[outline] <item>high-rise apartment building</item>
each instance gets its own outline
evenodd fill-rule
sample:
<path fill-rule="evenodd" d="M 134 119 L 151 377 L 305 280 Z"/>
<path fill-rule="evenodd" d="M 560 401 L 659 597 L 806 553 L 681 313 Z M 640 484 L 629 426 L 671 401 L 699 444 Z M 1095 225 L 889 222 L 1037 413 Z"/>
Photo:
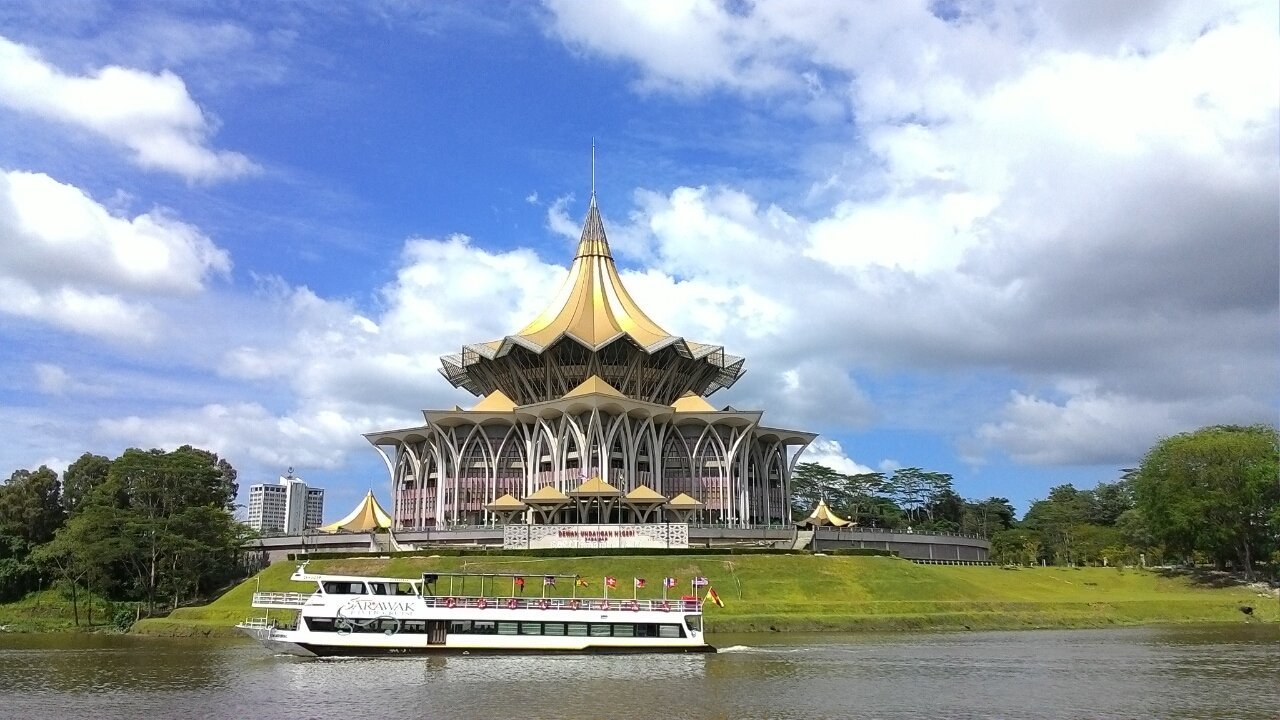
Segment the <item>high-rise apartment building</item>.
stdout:
<path fill-rule="evenodd" d="M 301 479 L 294 476 L 291 467 L 287 475 L 280 477 L 277 484 L 257 484 L 250 487 L 247 524 L 256 531 L 265 534 L 296 534 L 308 529 L 317 527 L 322 523 L 324 490 L 307 486 Z"/>

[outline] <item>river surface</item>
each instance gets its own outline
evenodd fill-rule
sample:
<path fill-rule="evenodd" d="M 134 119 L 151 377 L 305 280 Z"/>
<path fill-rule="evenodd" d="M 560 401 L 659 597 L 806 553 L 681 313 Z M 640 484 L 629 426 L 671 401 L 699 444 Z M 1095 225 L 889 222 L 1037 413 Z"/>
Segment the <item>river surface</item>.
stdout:
<path fill-rule="evenodd" d="M 249 641 L 141 638 L 128 636 L 0 635 L 0 718 L 31 720 L 75 718 L 277 718 L 302 719 L 447 718 L 451 720 L 526 718 L 806 718 L 1240 718 L 1274 720 L 1280 716 L 1280 624 L 1226 626 L 925 634 L 779 635 L 713 635 L 722 652 L 715 655 L 470 657 L 312 660 L 272 655 Z"/>

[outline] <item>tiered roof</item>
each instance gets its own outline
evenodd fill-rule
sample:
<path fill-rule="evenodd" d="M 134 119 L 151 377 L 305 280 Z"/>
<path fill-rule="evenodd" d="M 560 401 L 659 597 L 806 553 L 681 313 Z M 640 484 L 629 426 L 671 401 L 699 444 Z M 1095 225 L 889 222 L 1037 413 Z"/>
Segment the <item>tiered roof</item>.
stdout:
<path fill-rule="evenodd" d="M 726 354 L 721 346 L 690 341 L 665 331 L 642 310 L 624 287 L 613 258 L 593 193 L 575 256 L 567 277 L 557 294 L 534 320 L 514 334 L 496 340 L 464 346 L 461 353 L 441 357 L 441 373 L 454 385 L 486 397 L 498 390 L 517 405 L 554 399 L 592 374 L 602 375 L 629 396 L 666 404 L 688 392 L 701 397 L 733 384 L 744 373 L 743 358 Z M 636 366 L 629 358 L 635 351 L 649 357 L 652 376 L 672 367 L 675 379 L 656 388 L 657 382 L 633 380 L 634 387 L 622 387 L 623 368 Z M 545 366 L 545 377 L 538 374 L 539 366 Z"/>

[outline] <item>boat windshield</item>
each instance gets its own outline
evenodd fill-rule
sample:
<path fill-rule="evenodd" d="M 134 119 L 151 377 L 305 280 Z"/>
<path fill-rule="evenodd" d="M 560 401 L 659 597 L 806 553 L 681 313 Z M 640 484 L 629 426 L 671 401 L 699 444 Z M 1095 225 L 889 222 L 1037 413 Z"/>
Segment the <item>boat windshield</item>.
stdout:
<path fill-rule="evenodd" d="M 701 615 L 686 615 L 685 618 L 686 624 L 691 631 L 697 632 L 701 631 Z"/>

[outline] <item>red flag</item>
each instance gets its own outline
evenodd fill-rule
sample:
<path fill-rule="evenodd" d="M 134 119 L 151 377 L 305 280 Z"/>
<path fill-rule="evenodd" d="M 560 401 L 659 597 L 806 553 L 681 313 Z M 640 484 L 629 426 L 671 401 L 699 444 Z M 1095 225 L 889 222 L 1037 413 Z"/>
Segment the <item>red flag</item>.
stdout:
<path fill-rule="evenodd" d="M 617 583 L 616 578 L 611 576 L 605 576 L 605 585 L 609 588 L 617 588 Z"/>
<path fill-rule="evenodd" d="M 634 584 L 636 588 L 644 588 L 647 581 L 643 578 L 634 578 Z"/>
<path fill-rule="evenodd" d="M 720 607 L 724 608 L 724 604 L 716 592 L 713 587 L 708 586 L 708 591 L 705 597 L 705 602 L 713 603 Z"/>

